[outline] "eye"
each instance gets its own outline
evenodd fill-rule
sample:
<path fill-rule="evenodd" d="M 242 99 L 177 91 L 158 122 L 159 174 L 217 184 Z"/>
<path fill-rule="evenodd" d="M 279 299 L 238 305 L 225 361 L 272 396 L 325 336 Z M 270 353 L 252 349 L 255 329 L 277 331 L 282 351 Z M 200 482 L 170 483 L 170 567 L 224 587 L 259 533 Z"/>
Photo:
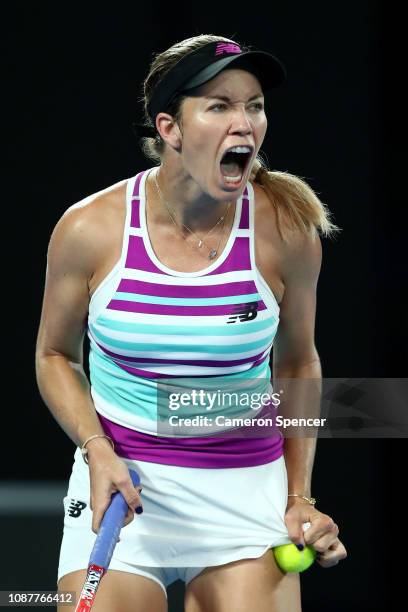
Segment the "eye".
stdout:
<path fill-rule="evenodd" d="M 210 110 L 217 110 L 215 111 L 225 110 L 227 107 L 228 106 L 224 103 L 217 103 L 210 107 Z"/>
<path fill-rule="evenodd" d="M 262 111 L 264 108 L 264 106 L 262 102 L 257 102 L 250 105 L 252 109 L 256 110 L 257 111 Z"/>

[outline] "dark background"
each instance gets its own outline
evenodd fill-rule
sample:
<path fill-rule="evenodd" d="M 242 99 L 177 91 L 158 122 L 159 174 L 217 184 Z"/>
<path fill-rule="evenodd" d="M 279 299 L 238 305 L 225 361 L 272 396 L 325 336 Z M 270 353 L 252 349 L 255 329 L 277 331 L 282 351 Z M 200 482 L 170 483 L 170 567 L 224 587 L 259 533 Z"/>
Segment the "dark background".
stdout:
<path fill-rule="evenodd" d="M 41 308 L 48 240 L 54 225 L 67 208 L 80 199 L 150 166 L 140 151 L 129 125 L 141 115 L 137 100 L 153 52 L 163 50 L 178 40 L 201 33 L 220 34 L 277 54 L 288 67 L 288 84 L 268 98 L 269 129 L 263 148 L 272 169 L 285 170 L 305 178 L 331 210 L 342 232 L 335 240 L 323 240 L 324 259 L 319 283 L 316 343 L 326 377 L 405 377 L 407 359 L 406 320 L 402 291 L 405 268 L 402 171 L 399 161 L 401 103 L 399 86 L 403 61 L 399 17 L 379 1 L 364 0 L 334 4 L 291 2 L 242 5 L 230 3 L 212 5 L 147 3 L 142 7 L 120 5 L 74 10 L 67 5 L 23 7 L 4 16 L 2 33 L 6 71 L 3 153 L 7 176 L 3 186 L 3 329 L 6 334 L 4 362 L 8 366 L 3 385 L 2 483 L 35 480 L 61 481 L 69 478 L 74 447 L 50 415 L 40 397 L 35 383 L 34 350 Z M 319 500 L 319 509 L 335 518 L 350 556 L 335 568 L 325 570 L 316 566 L 302 576 L 304 610 L 387 610 L 398 586 L 389 546 L 405 539 L 397 520 L 401 470 L 396 468 L 403 457 L 405 439 L 319 440 L 315 464 L 313 493 Z M 1 535 L 13 533 L 13 562 L 0 568 L 0 589 L 54 588 L 62 516 L 36 518 L 28 515 L 0 515 Z M 17 569 L 20 549 L 27 536 L 38 573 L 24 576 Z M 181 582 L 170 588 L 170 612 L 180 611 Z"/>

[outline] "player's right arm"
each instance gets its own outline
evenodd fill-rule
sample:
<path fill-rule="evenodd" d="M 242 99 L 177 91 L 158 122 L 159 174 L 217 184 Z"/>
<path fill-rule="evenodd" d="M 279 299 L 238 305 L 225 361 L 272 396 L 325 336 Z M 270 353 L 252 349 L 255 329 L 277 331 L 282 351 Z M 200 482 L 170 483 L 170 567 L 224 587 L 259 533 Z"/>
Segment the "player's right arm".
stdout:
<path fill-rule="evenodd" d="M 36 369 L 37 381 L 42 398 L 58 423 L 76 445 L 81 446 L 86 439 L 95 434 L 104 434 L 92 400 L 89 383 L 83 367 L 83 342 L 86 329 L 89 301 L 89 282 L 101 259 L 106 243 L 103 239 L 104 224 L 94 202 L 74 206 L 67 210 L 55 227 L 49 243 L 44 296 L 36 349 Z M 131 482 L 126 465 L 116 456 L 106 438 L 98 438 L 88 444 L 91 482 L 91 505 L 93 509 L 93 528 L 96 532 L 113 492 L 120 489 L 132 510 L 140 503 L 140 499 Z M 134 516 L 130 510 L 126 523 Z"/>

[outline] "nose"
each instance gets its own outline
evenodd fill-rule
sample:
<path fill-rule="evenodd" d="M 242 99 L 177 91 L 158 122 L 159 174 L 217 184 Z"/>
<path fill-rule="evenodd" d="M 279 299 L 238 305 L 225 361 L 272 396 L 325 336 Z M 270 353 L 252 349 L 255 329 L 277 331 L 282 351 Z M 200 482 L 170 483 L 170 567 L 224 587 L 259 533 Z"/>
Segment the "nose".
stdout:
<path fill-rule="evenodd" d="M 231 123 L 230 129 L 230 133 L 242 135 L 247 135 L 252 133 L 252 125 L 250 121 L 246 110 L 244 106 L 234 108 L 233 117 Z"/>

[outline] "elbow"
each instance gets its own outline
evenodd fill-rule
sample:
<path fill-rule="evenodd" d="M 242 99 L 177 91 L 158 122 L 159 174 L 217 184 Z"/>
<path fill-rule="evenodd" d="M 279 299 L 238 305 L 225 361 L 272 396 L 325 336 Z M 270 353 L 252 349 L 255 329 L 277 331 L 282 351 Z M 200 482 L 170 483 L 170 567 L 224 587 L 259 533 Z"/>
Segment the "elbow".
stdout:
<path fill-rule="evenodd" d="M 314 378 L 321 377 L 321 360 L 316 350 L 315 354 L 303 358 L 295 357 L 282 361 L 273 361 L 273 366 L 274 376 L 279 375 L 280 377 L 284 376 L 293 377 L 310 374 Z"/>
<path fill-rule="evenodd" d="M 48 348 L 46 349 L 37 349 L 35 355 L 35 370 L 37 383 L 40 387 L 42 381 L 48 376 L 56 370 L 69 366 L 71 370 L 83 371 L 83 365 L 82 360 L 75 359 L 70 356 Z"/>

